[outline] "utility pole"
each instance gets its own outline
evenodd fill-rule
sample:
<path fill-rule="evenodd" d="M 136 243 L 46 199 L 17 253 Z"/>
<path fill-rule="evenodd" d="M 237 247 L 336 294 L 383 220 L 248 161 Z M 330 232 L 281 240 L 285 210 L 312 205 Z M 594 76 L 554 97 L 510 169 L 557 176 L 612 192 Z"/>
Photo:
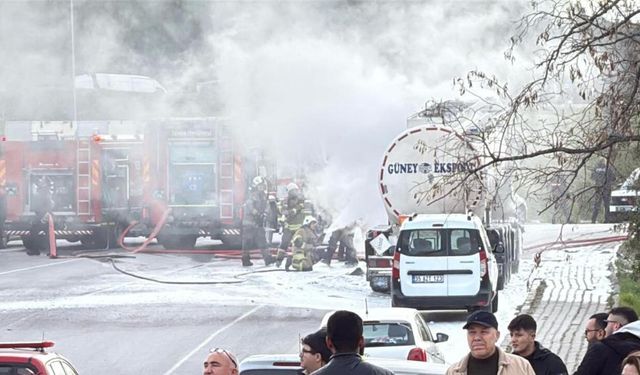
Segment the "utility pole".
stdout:
<path fill-rule="evenodd" d="M 77 125 L 77 106 L 76 87 L 75 80 L 76 76 L 75 57 L 75 44 L 74 21 L 74 0 L 69 0 L 70 12 L 70 22 L 71 44 L 71 51 L 72 85 L 73 109 L 72 117 L 73 123 Z"/>

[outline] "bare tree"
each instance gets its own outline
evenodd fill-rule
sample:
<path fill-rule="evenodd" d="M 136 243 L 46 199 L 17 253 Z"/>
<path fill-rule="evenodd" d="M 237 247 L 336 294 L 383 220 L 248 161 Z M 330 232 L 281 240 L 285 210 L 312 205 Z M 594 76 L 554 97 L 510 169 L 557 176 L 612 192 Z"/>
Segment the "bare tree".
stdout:
<path fill-rule="evenodd" d="M 592 202 L 611 190 L 612 178 L 595 180 L 593 170 L 604 163 L 605 175 L 614 171 L 620 150 L 631 145 L 637 146 L 640 136 L 639 116 L 640 108 L 640 9 L 634 0 L 550 0 L 533 2 L 532 11 L 520 20 L 516 35 L 511 38 L 511 47 L 505 54 L 508 59 L 513 59 L 515 47 L 536 48 L 535 77 L 514 94 L 509 89 L 507 84 L 482 71 L 472 71 L 466 77 L 455 80 L 461 93 L 483 99 L 476 92 L 478 87 L 494 90 L 503 104 L 500 112 L 482 125 L 485 162 L 471 173 L 476 173 L 492 166 L 507 163 L 517 163 L 519 182 L 529 197 L 543 198 L 545 202 L 540 211 L 561 207 L 569 210 L 562 215 L 572 216 L 578 202 L 586 200 Z M 486 103 L 495 114 L 496 103 Z"/>

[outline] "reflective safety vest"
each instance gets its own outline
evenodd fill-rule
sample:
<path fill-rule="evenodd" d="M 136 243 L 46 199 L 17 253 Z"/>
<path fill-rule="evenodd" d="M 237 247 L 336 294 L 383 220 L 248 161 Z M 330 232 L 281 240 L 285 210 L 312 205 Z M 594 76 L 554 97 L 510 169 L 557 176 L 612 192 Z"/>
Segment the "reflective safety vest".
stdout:
<path fill-rule="evenodd" d="M 304 226 L 296 231 L 292 239 L 293 247 L 292 264 L 291 266 L 293 270 L 300 271 L 308 271 L 312 270 L 313 260 L 312 255 L 317 237 L 316 233 L 310 228 L 308 226 Z"/>

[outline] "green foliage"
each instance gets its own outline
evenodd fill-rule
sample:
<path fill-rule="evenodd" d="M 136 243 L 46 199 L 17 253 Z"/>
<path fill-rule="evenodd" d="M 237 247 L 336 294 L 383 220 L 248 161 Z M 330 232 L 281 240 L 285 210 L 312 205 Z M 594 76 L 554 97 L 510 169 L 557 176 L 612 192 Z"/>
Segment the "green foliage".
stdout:
<path fill-rule="evenodd" d="M 640 311 L 640 284 L 635 280 L 627 274 L 619 277 L 620 289 L 620 305 L 632 307 L 636 311 Z"/>
<path fill-rule="evenodd" d="M 618 268 L 618 273 L 617 277 L 619 282 L 620 292 L 620 304 L 634 308 L 636 311 L 640 311 L 640 214 L 636 213 L 630 217 L 629 226 L 629 240 L 621 246 L 620 253 L 621 259 L 617 262 Z"/>

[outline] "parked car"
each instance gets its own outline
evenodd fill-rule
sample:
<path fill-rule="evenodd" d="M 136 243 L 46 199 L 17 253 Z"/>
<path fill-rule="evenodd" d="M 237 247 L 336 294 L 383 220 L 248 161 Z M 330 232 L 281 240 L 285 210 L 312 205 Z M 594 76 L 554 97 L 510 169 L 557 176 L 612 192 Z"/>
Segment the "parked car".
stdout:
<path fill-rule="evenodd" d="M 438 332 L 434 338 L 429 327 L 418 310 L 409 308 L 374 308 L 364 312 L 357 312 L 363 320 L 363 334 L 365 341 L 365 356 L 380 358 L 387 358 L 439 363 L 444 363 L 444 357 L 437 344 L 448 340 L 448 335 Z M 329 318 L 333 312 L 325 314 L 320 327 L 326 327 Z"/>
<path fill-rule="evenodd" d="M 275 354 L 273 355 L 254 355 L 246 358 L 239 364 L 239 375 L 286 375 L 301 374 L 300 359 L 298 355 L 294 354 Z M 443 364 L 418 362 L 407 360 L 385 358 L 367 357 L 366 361 L 393 371 L 397 375 L 441 375 L 446 373 L 447 366 Z"/>
<path fill-rule="evenodd" d="M 46 349 L 53 347 L 54 343 L 50 341 L 44 341 L 40 342 L 22 342 L 0 343 L 0 374 L 21 375 L 77 375 L 78 373 L 69 360 L 56 353 L 46 351 Z"/>
<path fill-rule="evenodd" d="M 391 283 L 392 291 L 392 306 L 434 310 L 463 309 L 470 311 L 481 309 L 496 312 L 498 308 L 498 265 L 482 222 L 478 217 L 456 214 L 449 215 L 417 215 L 413 220 L 403 223 L 399 236 L 393 262 Z"/>

